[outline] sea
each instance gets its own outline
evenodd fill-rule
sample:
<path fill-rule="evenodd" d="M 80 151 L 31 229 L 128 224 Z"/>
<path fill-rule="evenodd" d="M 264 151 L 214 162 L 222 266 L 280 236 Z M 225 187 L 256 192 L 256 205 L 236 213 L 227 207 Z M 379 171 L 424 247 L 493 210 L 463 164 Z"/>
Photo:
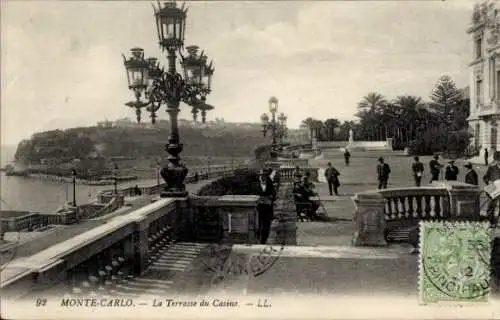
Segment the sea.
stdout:
<path fill-rule="evenodd" d="M 35 212 L 53 212 L 59 208 L 66 202 L 73 200 L 72 184 L 68 183 L 44 180 L 33 178 L 13 176 L 6 176 L 4 172 L 0 172 L 0 210 L 28 211 Z M 112 189 L 113 185 L 95 186 L 76 184 L 76 198 L 77 204 L 92 202 L 100 191 Z M 17 146 L 12 146 L 2 145 L 0 154 L 1 168 L 13 161 Z M 141 186 L 151 186 L 157 183 L 157 179 L 148 179 L 144 180 L 137 180 L 120 183 L 118 188 L 125 188 L 137 185 Z"/>

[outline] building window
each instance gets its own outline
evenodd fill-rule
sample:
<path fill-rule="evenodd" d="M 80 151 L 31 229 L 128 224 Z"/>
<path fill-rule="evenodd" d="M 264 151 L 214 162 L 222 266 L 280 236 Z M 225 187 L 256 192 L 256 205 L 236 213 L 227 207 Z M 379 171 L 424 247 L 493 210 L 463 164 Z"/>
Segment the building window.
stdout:
<path fill-rule="evenodd" d="M 474 144 L 476 149 L 477 149 L 481 146 L 479 145 L 480 141 L 479 139 L 480 137 L 480 124 L 478 123 L 475 124 L 474 135 Z"/>
<path fill-rule="evenodd" d="M 476 82 L 476 103 L 477 107 L 478 105 L 483 103 L 482 96 L 482 80 L 480 79 L 479 78 Z"/>
<path fill-rule="evenodd" d="M 475 41 L 475 51 L 476 59 L 478 59 L 482 57 L 482 38 L 477 38 Z"/>
<path fill-rule="evenodd" d="M 492 56 L 489 60 L 489 93 L 490 99 L 494 99 L 496 92 L 495 94 L 496 84 L 496 77 L 495 62 L 495 58 L 493 57 Z"/>

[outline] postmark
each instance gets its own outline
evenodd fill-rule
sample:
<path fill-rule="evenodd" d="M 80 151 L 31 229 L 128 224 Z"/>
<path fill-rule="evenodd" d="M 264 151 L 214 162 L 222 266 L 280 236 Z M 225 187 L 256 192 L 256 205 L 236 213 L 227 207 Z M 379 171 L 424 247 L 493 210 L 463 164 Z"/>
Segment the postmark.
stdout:
<path fill-rule="evenodd" d="M 230 245 L 225 245 L 213 244 L 208 250 L 207 258 L 203 262 L 205 266 L 205 271 L 211 274 L 211 284 L 216 285 L 229 277 L 236 277 L 245 276 L 249 278 L 260 276 L 271 268 L 279 258 L 284 249 L 284 245 L 267 245 L 262 248 L 259 253 L 247 255 L 237 255 L 233 254 Z"/>
<path fill-rule="evenodd" d="M 422 222 L 420 226 L 419 288 L 419 294 L 420 302 L 424 304 L 447 301 L 452 302 L 484 302 L 488 300 L 490 284 L 491 269 L 490 264 L 492 240 L 492 235 L 489 223 L 485 222 Z"/>

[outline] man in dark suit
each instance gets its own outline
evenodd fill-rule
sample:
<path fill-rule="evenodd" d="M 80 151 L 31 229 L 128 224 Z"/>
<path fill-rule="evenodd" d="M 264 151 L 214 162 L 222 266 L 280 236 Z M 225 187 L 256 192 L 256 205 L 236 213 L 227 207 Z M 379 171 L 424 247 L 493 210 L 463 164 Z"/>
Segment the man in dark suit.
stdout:
<path fill-rule="evenodd" d="M 379 184 L 378 185 L 378 189 L 383 189 L 387 188 L 388 180 L 389 180 L 389 176 L 391 172 L 390 168 L 388 164 L 383 161 L 385 160 L 381 157 L 378 159 L 379 163 L 377 166 L 377 176 Z"/>
<path fill-rule="evenodd" d="M 463 166 L 467 169 L 465 177 L 465 183 L 474 185 L 478 185 L 478 177 L 477 173 L 473 168 L 472 164 L 470 162 L 466 162 Z"/>
<path fill-rule="evenodd" d="M 431 175 L 430 183 L 432 183 L 432 181 L 436 181 L 439 180 L 439 176 L 441 171 L 442 166 L 439 162 L 439 155 L 434 155 L 433 159 L 429 162 L 430 171 Z"/>
<path fill-rule="evenodd" d="M 332 166 L 330 162 L 328 162 L 328 166 L 326 170 L 325 171 L 325 177 L 327 181 L 329 189 L 329 194 L 333 196 L 333 191 L 338 197 L 338 188 L 340 185 L 338 176 L 339 177 L 340 173 Z"/>
<path fill-rule="evenodd" d="M 424 166 L 422 162 L 419 161 L 419 157 L 417 156 L 414 157 L 414 162 L 412 165 L 412 171 L 413 173 L 416 186 L 419 187 L 421 186 L 421 182 L 423 175 L 424 170 Z"/>
<path fill-rule="evenodd" d="M 346 166 L 349 166 L 350 160 L 350 156 L 351 156 L 349 151 L 347 150 L 349 149 L 345 149 L 344 155 L 345 163 Z"/>
<path fill-rule="evenodd" d="M 450 160 L 448 166 L 446 167 L 445 174 L 445 180 L 450 181 L 457 181 L 459 173 L 459 169 L 458 168 L 455 164 L 454 160 Z"/>
<path fill-rule="evenodd" d="M 276 194 L 273 182 L 269 176 L 268 172 L 265 170 L 261 170 L 259 173 L 259 177 L 258 194 L 260 197 L 257 207 L 259 224 L 259 231 L 258 229 L 261 244 L 265 244 L 269 236 L 270 231 L 271 223 L 274 217 L 273 206 L 276 199 Z"/>

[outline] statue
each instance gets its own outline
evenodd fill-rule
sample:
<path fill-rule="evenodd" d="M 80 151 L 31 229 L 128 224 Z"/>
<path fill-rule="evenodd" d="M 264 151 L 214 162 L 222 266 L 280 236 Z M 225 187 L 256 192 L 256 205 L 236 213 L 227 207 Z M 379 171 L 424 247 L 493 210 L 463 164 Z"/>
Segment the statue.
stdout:
<path fill-rule="evenodd" d="M 354 142 L 353 135 L 353 130 L 351 129 L 349 129 L 349 137 L 348 144 L 350 145 Z"/>

